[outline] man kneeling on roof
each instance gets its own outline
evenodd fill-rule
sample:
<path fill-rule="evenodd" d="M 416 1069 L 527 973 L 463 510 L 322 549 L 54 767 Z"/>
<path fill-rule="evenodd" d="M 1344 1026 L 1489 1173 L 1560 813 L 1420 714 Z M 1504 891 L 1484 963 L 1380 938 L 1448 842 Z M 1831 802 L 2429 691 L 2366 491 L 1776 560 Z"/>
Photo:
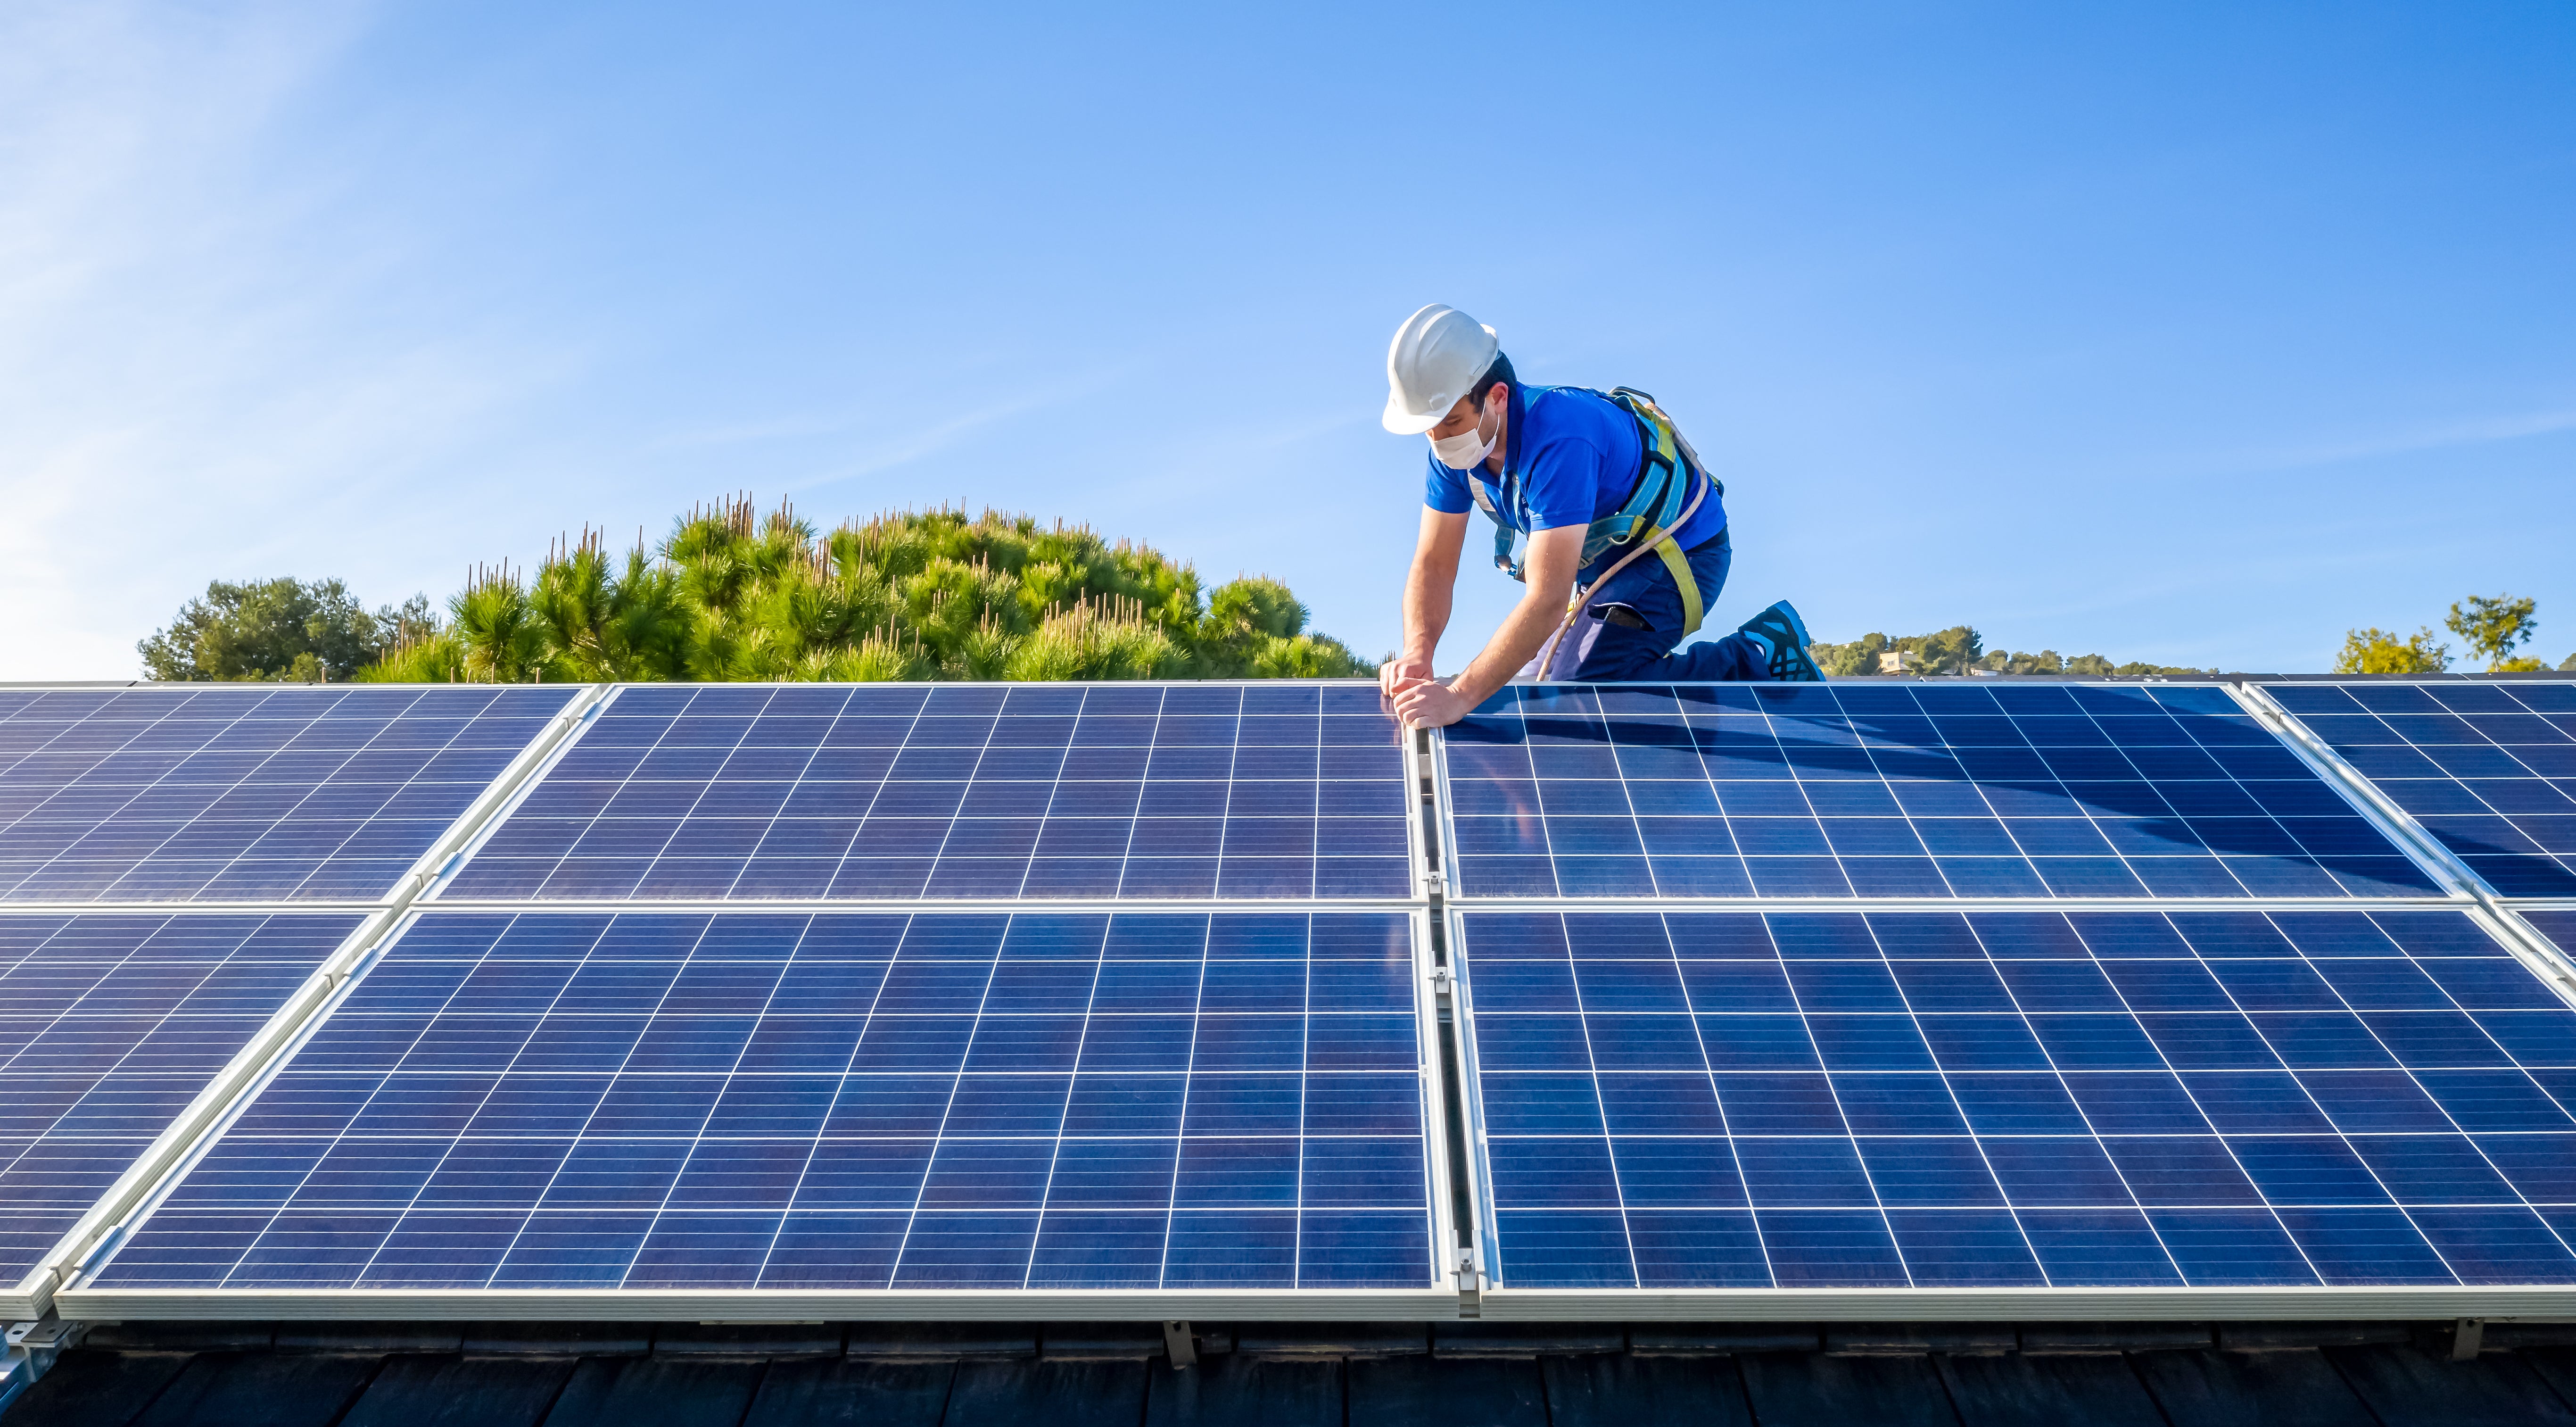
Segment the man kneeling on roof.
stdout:
<path fill-rule="evenodd" d="M 1666 681 L 1820 680 L 1800 617 L 1787 601 L 1773 604 L 1727 637 L 1676 648 L 1700 629 L 1704 610 L 1722 588 L 1732 556 L 1721 489 L 1653 398 L 1638 390 L 1523 385 L 1491 330 L 1447 305 L 1421 308 L 1398 329 L 1387 356 L 1390 394 L 1381 422 L 1390 433 L 1427 435 L 1431 446 L 1424 511 L 1404 598 L 1405 643 L 1398 657 L 1381 667 L 1381 684 L 1408 727 L 1446 726 L 1461 719 L 1518 673 L 1543 680 Z M 1433 655 L 1448 622 L 1470 507 L 1481 508 L 1495 525 L 1494 559 L 1527 593 L 1466 669 L 1444 683 L 1434 678 Z"/>

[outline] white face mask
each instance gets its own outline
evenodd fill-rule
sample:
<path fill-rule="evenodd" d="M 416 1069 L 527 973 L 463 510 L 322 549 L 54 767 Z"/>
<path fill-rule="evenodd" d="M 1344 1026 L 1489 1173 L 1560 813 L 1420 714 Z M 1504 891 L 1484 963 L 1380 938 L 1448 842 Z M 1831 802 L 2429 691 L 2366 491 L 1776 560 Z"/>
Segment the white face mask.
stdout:
<path fill-rule="evenodd" d="M 1430 443 L 1436 458 L 1447 468 L 1459 470 L 1472 469 L 1490 456 L 1499 439 L 1499 426 L 1493 438 L 1483 436 L 1483 418 L 1480 412 L 1477 428 L 1446 438 L 1432 439 Z"/>

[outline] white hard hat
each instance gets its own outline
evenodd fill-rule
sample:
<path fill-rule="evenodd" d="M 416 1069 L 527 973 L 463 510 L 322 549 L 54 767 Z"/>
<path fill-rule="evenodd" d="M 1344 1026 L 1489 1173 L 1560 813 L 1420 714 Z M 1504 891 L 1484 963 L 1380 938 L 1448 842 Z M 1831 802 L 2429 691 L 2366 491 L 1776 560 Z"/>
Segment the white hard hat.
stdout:
<path fill-rule="evenodd" d="M 1421 434 L 1436 426 L 1492 363 L 1500 347 L 1495 331 L 1452 307 L 1435 303 L 1418 310 L 1400 326 L 1390 345 L 1387 362 L 1390 393 L 1381 422 L 1388 432 L 1406 435 Z"/>

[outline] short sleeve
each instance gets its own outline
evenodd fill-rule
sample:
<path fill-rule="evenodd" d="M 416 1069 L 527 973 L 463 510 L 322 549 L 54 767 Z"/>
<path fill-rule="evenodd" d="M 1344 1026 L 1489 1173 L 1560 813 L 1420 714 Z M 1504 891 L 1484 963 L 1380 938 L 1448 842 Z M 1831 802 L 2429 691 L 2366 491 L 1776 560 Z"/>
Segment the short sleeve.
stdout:
<path fill-rule="evenodd" d="M 1425 489 L 1425 505 L 1431 510 L 1446 514 L 1463 514 L 1474 508 L 1473 498 L 1466 485 L 1468 477 L 1443 465 L 1434 457 L 1426 457 L 1428 468 Z"/>

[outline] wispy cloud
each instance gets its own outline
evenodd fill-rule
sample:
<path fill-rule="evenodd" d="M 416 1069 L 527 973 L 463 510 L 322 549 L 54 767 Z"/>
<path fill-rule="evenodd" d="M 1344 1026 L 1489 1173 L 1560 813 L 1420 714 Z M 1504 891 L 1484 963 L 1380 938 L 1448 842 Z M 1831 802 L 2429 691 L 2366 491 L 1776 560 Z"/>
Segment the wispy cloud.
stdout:
<path fill-rule="evenodd" d="M 490 412 L 554 377 L 565 359 L 406 318 L 386 299 L 424 235 L 375 232 L 338 218 L 360 158 L 278 165 L 268 142 L 286 114 L 341 62 L 372 18 L 360 5 L 203 7 L 76 0 L 0 11 L 0 170 L 0 504 L 0 678 L 131 676 L 138 665 L 131 645 L 212 576 L 331 573 L 350 546 L 395 539 L 420 517 L 405 485 L 424 457 Z"/>
<path fill-rule="evenodd" d="M 2511 441 L 2576 429 L 2576 406 L 2419 424 L 2344 439 L 2247 449 L 2213 459 L 2209 464 L 2213 473 L 2282 471 L 2333 465 L 2394 455 Z"/>
<path fill-rule="evenodd" d="M 980 433 L 1030 415 L 1076 402 L 1119 386 L 1133 371 L 1133 363 L 1103 365 L 1073 379 L 1016 386 L 1000 399 L 984 401 L 929 424 L 878 435 L 885 423 L 853 417 L 839 424 L 842 431 L 870 433 L 860 450 L 831 459 L 812 475 L 784 483 L 789 495 L 862 479 L 899 469 L 955 448 Z"/>

